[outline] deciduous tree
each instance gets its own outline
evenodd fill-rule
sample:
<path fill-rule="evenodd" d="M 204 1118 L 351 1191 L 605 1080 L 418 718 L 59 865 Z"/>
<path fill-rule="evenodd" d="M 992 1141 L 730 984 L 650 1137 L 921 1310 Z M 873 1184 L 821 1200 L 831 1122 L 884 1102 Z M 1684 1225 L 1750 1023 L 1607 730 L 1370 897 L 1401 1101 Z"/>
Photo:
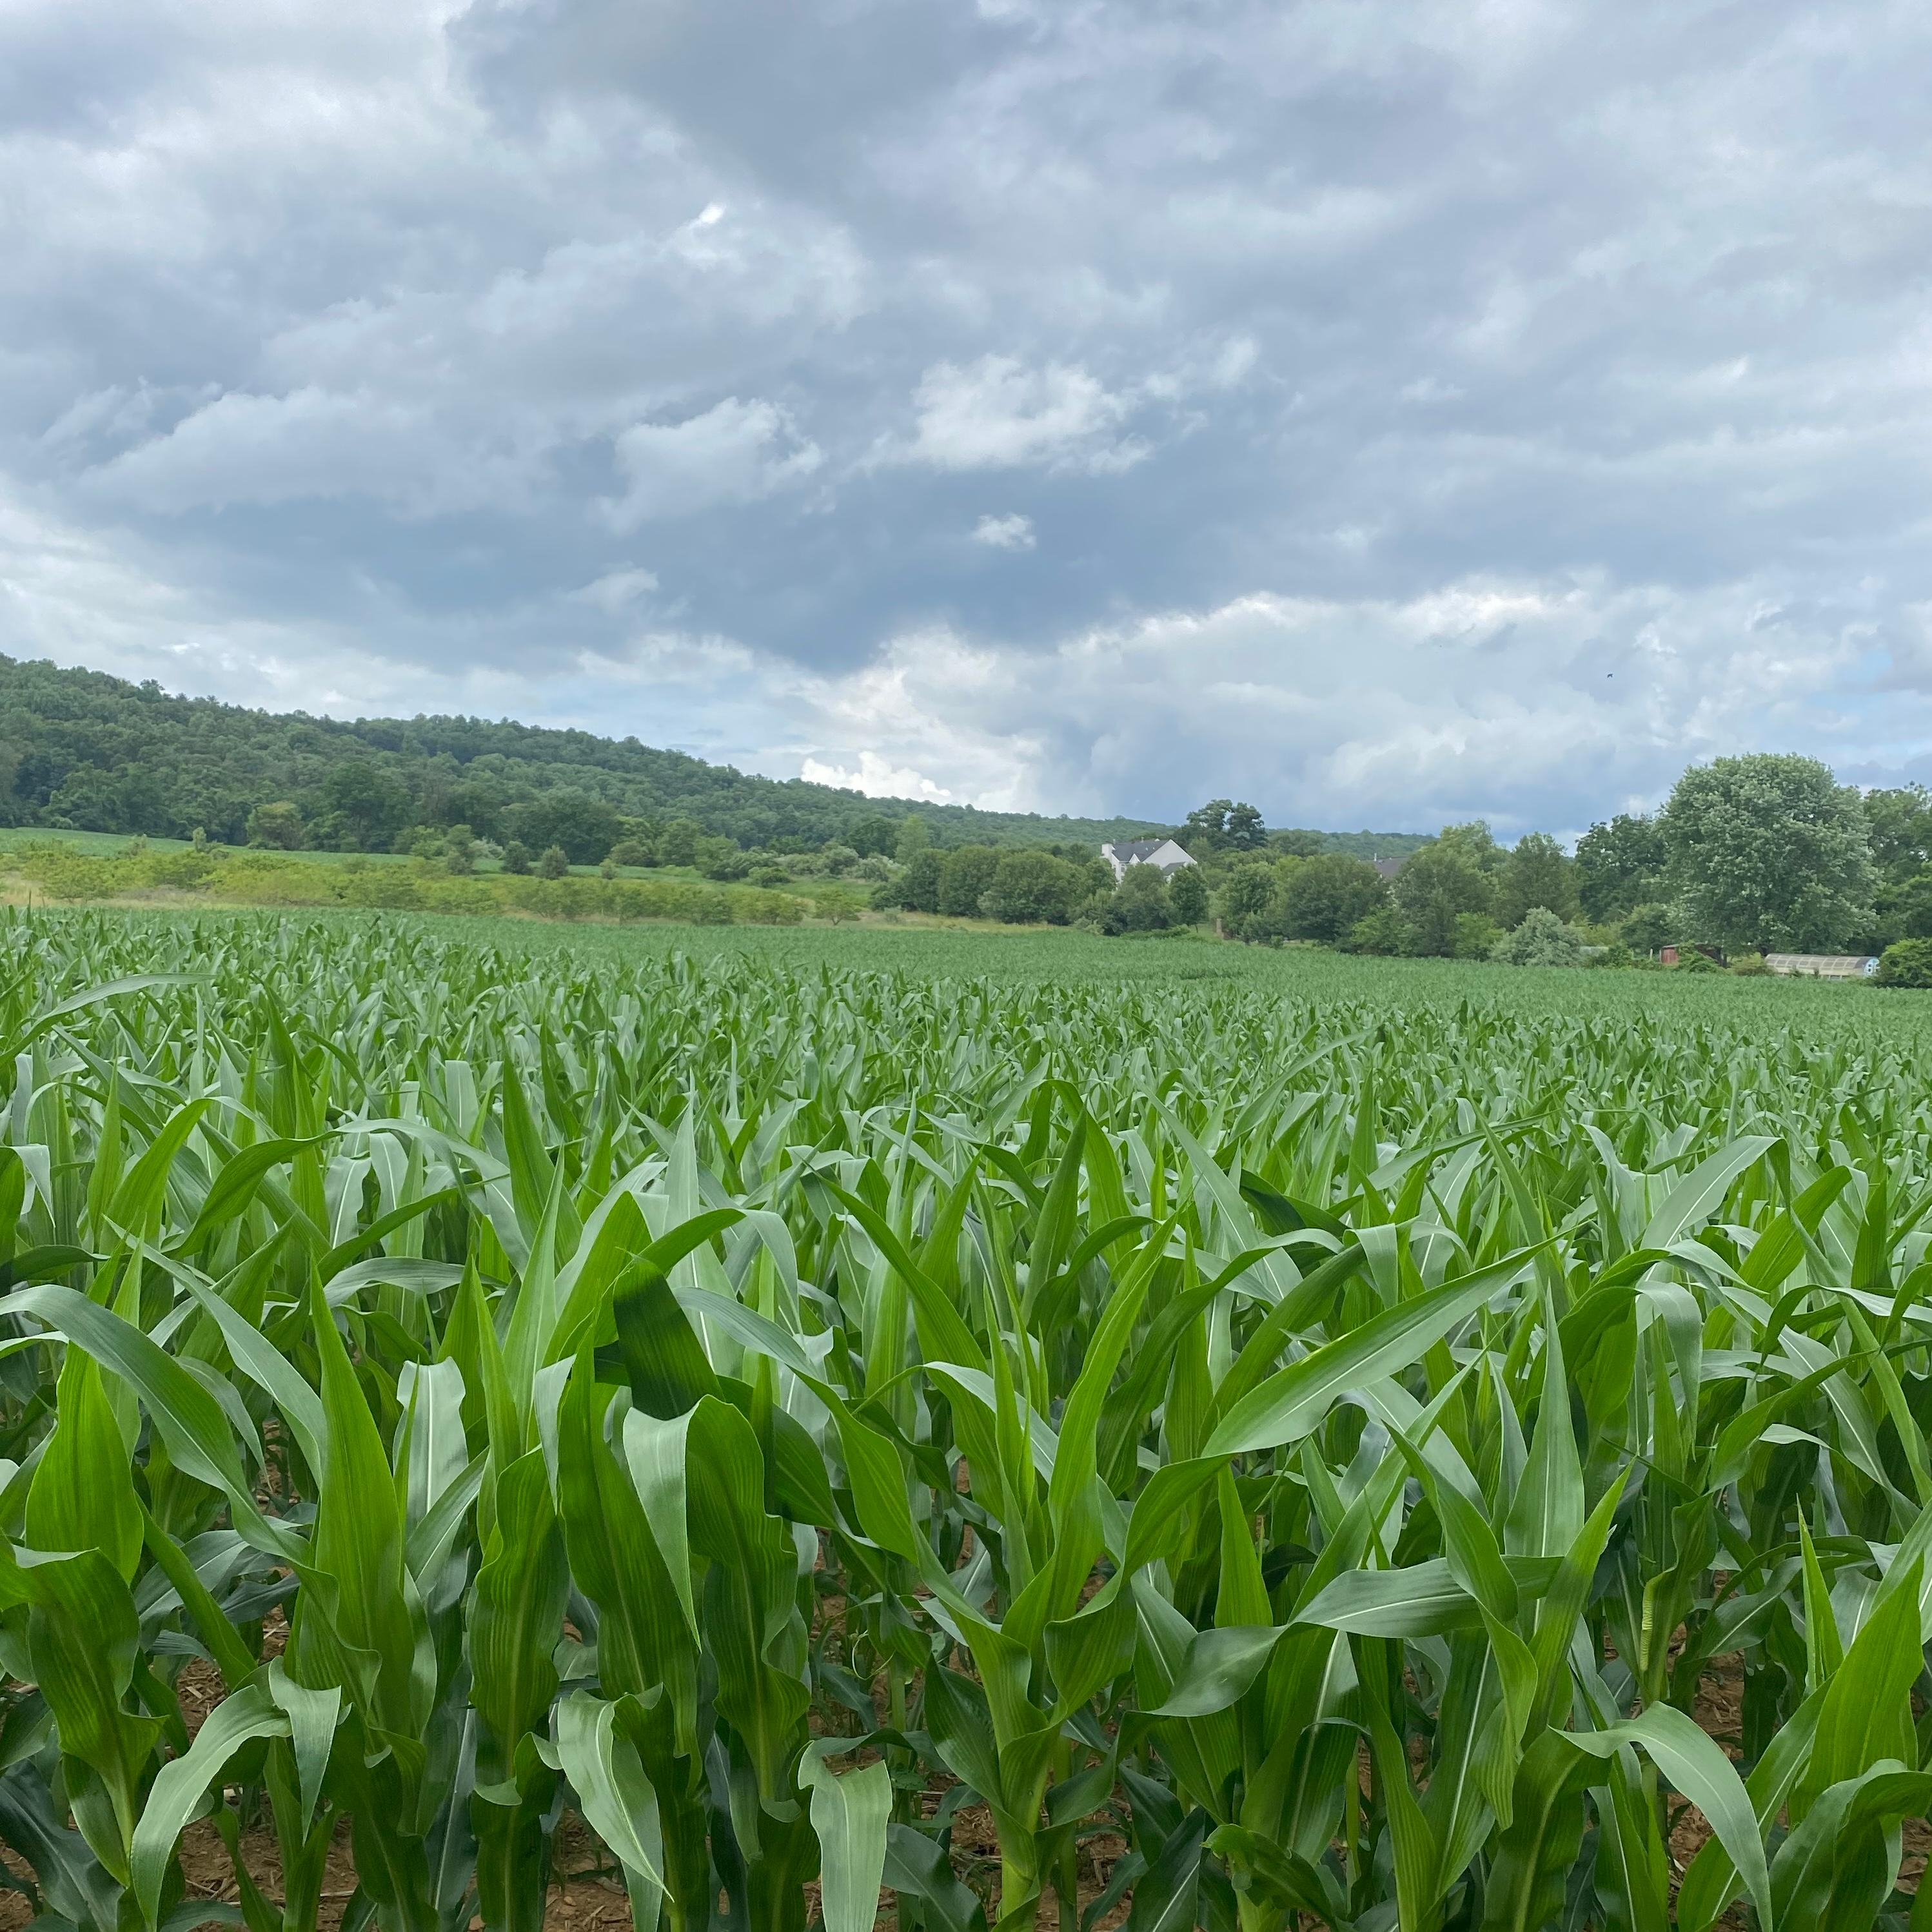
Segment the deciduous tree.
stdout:
<path fill-rule="evenodd" d="M 292 802 L 284 800 L 259 806 L 249 814 L 245 830 L 249 844 L 270 849 L 290 850 L 302 849 L 306 842 L 306 829 L 298 807 Z"/>
<path fill-rule="evenodd" d="M 1466 838 L 1452 839 L 1446 834 L 1444 838 L 1419 849 L 1406 862 L 1393 886 L 1394 896 L 1410 933 L 1412 950 L 1420 954 L 1449 957 L 1456 951 L 1458 917 L 1466 914 L 1490 914 L 1495 902 L 1494 886 L 1471 851 L 1474 842 Z M 1451 832 L 1465 832 L 1468 828 L 1450 828 Z"/>
<path fill-rule="evenodd" d="M 1177 923 L 1188 926 L 1198 925 L 1206 918 L 1208 908 L 1208 894 L 1206 883 L 1198 866 L 1178 868 L 1167 881 L 1167 893 L 1173 918 Z"/>
<path fill-rule="evenodd" d="M 1656 820 L 1640 815 L 1619 813 L 1608 820 L 1594 824 L 1578 842 L 1575 862 L 1578 894 L 1583 913 L 1592 920 L 1606 923 L 1624 916 L 1636 906 L 1659 898 L 1667 859 L 1662 832 Z"/>
<path fill-rule="evenodd" d="M 1522 838 L 1510 853 L 1499 877 L 1496 916 L 1505 929 L 1517 926 L 1532 909 L 1540 908 L 1550 910 L 1562 924 L 1573 920 L 1579 908 L 1574 865 L 1557 840 L 1544 832 L 1532 832 Z"/>
<path fill-rule="evenodd" d="M 1876 884 L 1864 807 L 1856 789 L 1838 786 L 1829 769 L 1818 760 L 1792 754 L 1756 754 L 1722 759 L 1686 771 L 1673 790 L 1660 818 L 1672 873 L 1700 939 L 1765 950 L 1833 951 L 1870 922 Z"/>
<path fill-rule="evenodd" d="M 1288 937 L 1334 945 L 1345 938 L 1357 924 L 1388 902 L 1388 886 L 1372 864 L 1340 854 L 1328 854 L 1304 860 L 1290 870 L 1282 886 L 1284 928 Z"/>

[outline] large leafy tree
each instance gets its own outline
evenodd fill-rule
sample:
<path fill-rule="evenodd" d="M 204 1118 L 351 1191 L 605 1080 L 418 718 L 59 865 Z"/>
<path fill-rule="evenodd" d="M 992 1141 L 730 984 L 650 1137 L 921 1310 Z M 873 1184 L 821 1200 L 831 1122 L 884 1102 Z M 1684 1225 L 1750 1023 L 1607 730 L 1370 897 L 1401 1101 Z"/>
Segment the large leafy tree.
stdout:
<path fill-rule="evenodd" d="M 1258 850 L 1266 844 L 1267 833 L 1262 813 L 1257 808 L 1245 802 L 1236 802 L 1228 812 L 1225 830 L 1226 841 L 1231 849 L 1243 851 Z"/>
<path fill-rule="evenodd" d="M 1111 932 L 1160 931 L 1175 922 L 1168 883 L 1158 868 L 1147 865 L 1131 866 L 1118 883 L 1106 909 L 1106 924 Z M 1191 876 L 1197 869 L 1188 867 L 1184 871 Z"/>
<path fill-rule="evenodd" d="M 1224 797 L 1210 800 L 1189 812 L 1178 835 L 1179 842 L 1197 858 L 1224 848 L 1228 815 L 1232 807 L 1232 801 Z"/>
<path fill-rule="evenodd" d="M 1546 833 L 1532 832 L 1519 841 L 1502 870 L 1498 883 L 1497 917 L 1505 928 L 1515 928 L 1533 908 L 1546 908 L 1563 923 L 1574 918 L 1579 906 L 1574 864 L 1556 839 Z"/>
<path fill-rule="evenodd" d="M 1508 852 L 1496 842 L 1490 827 L 1486 820 L 1478 819 L 1465 824 L 1444 826 L 1436 842 L 1440 848 L 1460 856 L 1487 877 L 1494 878 L 1501 873 L 1508 862 Z"/>
<path fill-rule="evenodd" d="M 1308 859 L 1290 872 L 1282 889 L 1285 928 L 1288 937 L 1334 944 L 1347 938 L 1358 922 L 1388 904 L 1388 886 L 1372 864 L 1338 854 Z"/>
<path fill-rule="evenodd" d="M 1624 917 L 1640 904 L 1655 902 L 1661 896 L 1666 858 L 1662 830 L 1655 820 L 1638 814 L 1620 814 L 1594 824 L 1578 842 L 1576 854 L 1576 880 L 1582 911 L 1592 920 L 1606 922 Z"/>
<path fill-rule="evenodd" d="M 1235 938 L 1251 941 L 1278 937 L 1282 929 L 1282 898 L 1280 874 L 1274 864 L 1251 861 L 1233 866 L 1226 875 L 1220 893 L 1220 910 L 1228 931 Z"/>
<path fill-rule="evenodd" d="M 1210 800 L 1190 812 L 1179 833 L 1179 842 L 1196 857 L 1221 850 L 1247 851 L 1260 849 L 1268 841 L 1262 812 L 1251 804 L 1221 798 Z"/>
<path fill-rule="evenodd" d="M 332 768 L 321 787 L 325 810 L 317 824 L 318 842 L 341 849 L 369 850 L 388 849 L 394 836 L 411 823 L 412 805 L 408 793 L 396 778 L 370 760 L 355 758 Z"/>
<path fill-rule="evenodd" d="M 1902 882 L 1932 866 L 1932 795 L 1921 784 L 1876 790 L 1865 793 L 1863 802 L 1869 832 L 1873 863 L 1888 881 Z"/>
<path fill-rule="evenodd" d="M 998 855 L 992 880 L 982 896 L 981 910 L 1009 923 L 1048 922 L 1063 925 L 1091 884 L 1084 869 L 1047 853 L 1038 851 L 1012 851 Z"/>
<path fill-rule="evenodd" d="M 1838 787 L 1829 769 L 1819 760 L 1791 754 L 1756 754 L 1720 759 L 1685 771 L 1660 816 L 1670 872 L 1698 935 L 1722 944 L 1806 951 L 1838 949 L 1870 924 L 1876 885 L 1864 808 L 1856 788 Z"/>
<path fill-rule="evenodd" d="M 281 801 L 262 804 L 249 814 L 246 827 L 250 843 L 272 849 L 298 850 L 305 844 L 305 829 L 299 810 L 292 802 Z"/>
<path fill-rule="evenodd" d="M 1178 868 L 1167 882 L 1169 904 L 1176 923 L 1195 926 L 1206 918 L 1209 902 L 1207 884 L 1198 866 Z"/>
<path fill-rule="evenodd" d="M 1456 952 L 1458 936 L 1457 920 L 1462 914 L 1490 914 L 1495 904 L 1495 887 L 1490 878 L 1470 851 L 1471 841 L 1446 837 L 1420 849 L 1406 862 L 1393 886 L 1396 903 L 1408 927 L 1412 950 L 1424 955 L 1448 956 Z"/>
<path fill-rule="evenodd" d="M 979 914 L 982 898 L 992 886 L 1000 855 L 992 848 L 968 844 L 944 854 L 940 869 L 937 910 L 952 916 L 974 916 Z"/>

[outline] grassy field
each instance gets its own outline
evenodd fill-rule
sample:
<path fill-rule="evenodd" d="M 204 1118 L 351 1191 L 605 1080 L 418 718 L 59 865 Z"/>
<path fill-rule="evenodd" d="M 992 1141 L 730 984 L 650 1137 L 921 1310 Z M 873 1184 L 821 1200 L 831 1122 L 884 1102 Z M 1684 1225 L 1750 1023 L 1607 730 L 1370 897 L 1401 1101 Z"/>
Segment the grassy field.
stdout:
<path fill-rule="evenodd" d="M 570 1919 L 680 1932 L 852 1932 L 1134 1926 L 1143 1932 L 1912 1926 L 1932 1759 L 1932 1123 L 1926 1003 L 1858 986 L 1359 959 L 1204 943 L 889 928 L 567 926 L 506 917 L 52 910 L 0 920 L 0 1838 L 32 1912 L 92 1932 L 240 1919 L 254 1932 L 379 1923 L 388 1932 L 538 1932 L 570 1877 Z"/>
<path fill-rule="evenodd" d="M 508 874 L 494 865 L 460 876 L 422 858 L 391 855 L 291 853 L 121 842 L 109 850 L 90 849 L 83 834 L 63 844 L 30 837 L 0 850 L 0 904 L 77 904 L 183 908 L 295 907 L 442 913 L 620 923 L 656 920 L 692 926 L 796 922 L 807 917 L 856 920 L 862 902 L 850 890 L 829 880 L 800 881 L 796 890 L 771 890 L 706 880 L 688 868 L 571 868 L 558 878 Z"/>
<path fill-rule="evenodd" d="M 194 849 L 187 840 L 143 837 L 137 842 L 121 834 L 32 827 L 0 827 L 0 862 L 38 848 L 94 859 L 123 859 L 140 851 L 159 857 L 186 854 Z M 276 861 L 326 868 L 408 867 L 412 862 L 409 854 L 382 852 L 358 853 L 304 850 L 262 854 Z M 620 877 L 636 879 L 664 878 L 698 882 L 702 875 L 692 867 L 645 868 L 625 866 L 616 868 Z M 476 861 L 476 875 L 487 877 L 502 873 L 501 861 L 481 857 Z M 600 874 L 597 866 L 572 866 L 569 874 L 585 878 Z M 830 881 L 807 880 L 802 884 L 823 886 Z M 237 856 L 255 854 L 256 848 L 244 848 Z"/>

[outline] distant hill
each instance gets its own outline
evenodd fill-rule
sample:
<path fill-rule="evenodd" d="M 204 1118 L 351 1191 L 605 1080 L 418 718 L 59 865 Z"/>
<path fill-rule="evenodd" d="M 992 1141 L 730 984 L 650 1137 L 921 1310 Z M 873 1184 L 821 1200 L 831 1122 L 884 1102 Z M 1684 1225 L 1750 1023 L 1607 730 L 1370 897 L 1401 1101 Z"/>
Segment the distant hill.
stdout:
<path fill-rule="evenodd" d="M 0 657 L 0 824 L 188 838 L 198 829 L 219 844 L 242 844 L 256 808 L 286 801 L 298 808 L 304 842 L 326 850 L 392 850 L 419 829 L 466 824 L 478 836 L 564 845 L 574 862 L 596 862 L 622 837 L 653 838 L 680 823 L 748 850 L 803 850 L 839 842 L 865 850 L 890 850 L 907 817 L 922 819 L 932 844 L 1062 845 L 1091 850 L 1102 842 L 1155 835 L 1172 829 L 1151 819 L 1053 817 L 866 796 L 802 780 L 777 781 L 624 739 L 460 716 L 341 720 L 245 709 L 88 670 Z M 1324 833 L 1329 848 L 1387 856 L 1422 842 L 1414 836 Z"/>

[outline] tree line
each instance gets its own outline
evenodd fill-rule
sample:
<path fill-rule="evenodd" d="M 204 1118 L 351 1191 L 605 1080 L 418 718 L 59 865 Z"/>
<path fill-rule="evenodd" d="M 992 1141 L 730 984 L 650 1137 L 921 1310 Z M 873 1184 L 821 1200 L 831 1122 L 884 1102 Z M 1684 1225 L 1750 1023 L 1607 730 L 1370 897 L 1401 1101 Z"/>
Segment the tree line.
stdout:
<path fill-rule="evenodd" d="M 1697 970 L 1734 959 L 1748 971 L 1766 951 L 1886 955 L 1889 979 L 1921 971 L 1932 980 L 1932 794 L 1918 785 L 1872 790 L 1838 784 L 1828 766 L 1802 756 L 1760 753 L 1688 768 L 1656 814 L 1619 814 L 1593 824 L 1570 852 L 1550 833 L 1532 831 L 1506 847 L 1481 820 L 1444 827 L 1434 838 L 1411 840 L 1382 865 L 1328 847 L 1322 834 L 1269 830 L 1251 804 L 1216 799 L 1192 812 L 1174 835 L 1197 862 L 1166 878 L 1144 865 L 1083 893 L 1070 878 L 1059 916 L 1110 932 L 1163 931 L 1214 920 L 1229 938 L 1257 943 L 1305 942 L 1360 952 L 1496 959 L 1516 964 L 1633 962 L 1676 948 Z M 882 901 L 936 912 L 984 910 L 998 855 L 958 853 L 880 887 Z"/>
<path fill-rule="evenodd" d="M 1518 964 L 1649 958 L 1674 947 L 1702 967 L 1736 956 L 1746 966 L 1766 951 L 1886 955 L 1894 978 L 1903 967 L 1891 950 L 1922 945 L 1932 966 L 1932 795 L 1918 784 L 1868 791 L 1839 784 L 1828 766 L 1802 756 L 1755 753 L 1689 767 L 1655 814 L 1621 813 L 1594 824 L 1568 853 L 1553 836 L 1533 831 L 1505 848 L 1482 821 L 1448 826 L 1403 860 L 1394 876 L 1342 854 L 1309 853 L 1295 835 L 1265 835 L 1244 820 L 1238 837 L 1207 807 L 1204 835 L 1190 846 L 1214 873 L 1214 902 L 1228 932 L 1240 939 L 1307 940 L 1362 952 L 1498 958 Z"/>

